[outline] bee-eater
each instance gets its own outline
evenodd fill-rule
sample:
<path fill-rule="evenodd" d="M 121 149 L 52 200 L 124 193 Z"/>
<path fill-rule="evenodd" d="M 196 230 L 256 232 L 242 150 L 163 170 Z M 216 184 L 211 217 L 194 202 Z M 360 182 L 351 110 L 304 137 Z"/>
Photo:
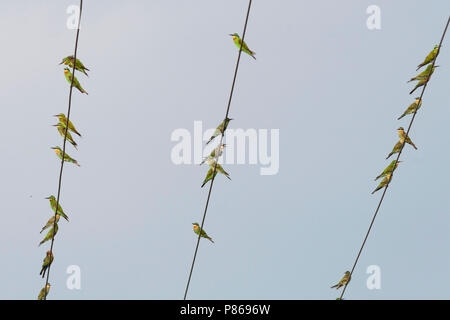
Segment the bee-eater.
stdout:
<path fill-rule="evenodd" d="M 421 67 L 426 65 L 432 62 L 435 58 L 438 52 L 439 48 L 439 46 L 437 45 L 435 45 L 433 50 L 429 53 L 421 64 L 419 64 L 416 70 L 416 71 L 421 68 Z"/>
<path fill-rule="evenodd" d="M 379 184 L 375 190 L 371 193 L 373 194 L 387 185 L 388 185 L 391 179 L 392 175 L 392 170 L 391 172 L 387 174 Z"/>
<path fill-rule="evenodd" d="M 77 78 L 75 77 L 74 76 L 73 82 L 73 86 L 77 88 L 81 93 L 85 93 L 88 94 L 81 86 Z M 66 68 L 65 67 L 64 72 L 66 79 L 70 85 L 72 82 L 72 78 L 73 76 L 69 69 L 70 68 Z"/>
<path fill-rule="evenodd" d="M 207 234 L 203 229 L 202 231 L 198 223 L 196 222 L 197 223 L 193 223 L 193 231 L 198 235 L 200 232 L 200 236 L 209 240 L 213 243 L 214 243 L 213 239 L 207 235 Z"/>
<path fill-rule="evenodd" d="M 212 160 L 217 159 L 221 156 L 226 145 L 227 144 L 223 144 L 217 147 L 210 153 L 208 157 L 204 158 L 204 160 L 199 164 L 201 165 L 207 161 L 208 161 Z"/>
<path fill-rule="evenodd" d="M 47 222 L 45 226 L 44 226 L 40 232 L 41 233 L 46 229 L 53 226 L 55 224 L 55 220 L 56 218 L 56 223 L 58 223 L 60 218 L 60 216 L 61 215 L 57 214 L 53 216 L 47 221 Z"/>
<path fill-rule="evenodd" d="M 216 163 L 214 160 L 208 160 L 208 163 L 210 167 L 205 178 L 201 187 L 205 187 L 203 186 L 209 181 L 213 179 L 218 172 L 224 174 L 227 178 L 231 180 L 228 173 L 227 173 L 219 163 L 217 163 L 216 170 L 214 173 L 215 162 Z"/>
<path fill-rule="evenodd" d="M 41 274 L 43 279 L 44 278 L 46 271 L 49 267 L 53 261 L 54 259 L 54 257 L 50 250 L 48 252 L 47 250 L 46 256 L 43 261 L 43 263 L 42 268 L 40 272 L 40 276 Z"/>
<path fill-rule="evenodd" d="M 403 144 L 405 142 L 409 144 L 415 149 L 417 150 L 417 148 L 411 140 L 406 134 L 403 127 L 400 127 L 396 130 L 398 130 L 398 134 L 400 139 L 400 142 Z"/>
<path fill-rule="evenodd" d="M 346 285 L 351 279 L 350 280 L 351 275 L 350 271 L 346 271 L 344 275 L 340 281 L 335 285 L 330 288 L 334 288 L 338 289 L 341 288 L 341 287 Z"/>
<path fill-rule="evenodd" d="M 72 136 L 69 131 L 68 129 L 67 134 L 67 136 L 66 133 L 66 125 L 61 122 L 57 123 L 59 124 L 53 125 L 53 126 L 57 127 L 57 129 L 61 136 L 64 138 L 65 136 L 66 135 L 66 139 L 77 149 L 77 144 L 74 140 Z"/>
<path fill-rule="evenodd" d="M 386 160 L 394 154 L 397 153 L 399 153 L 402 148 L 403 144 L 403 143 L 399 141 L 399 142 L 396 143 L 391 152 L 386 158 Z"/>
<path fill-rule="evenodd" d="M 236 46 L 237 46 L 239 50 L 241 47 L 242 40 L 237 33 L 233 33 L 235 34 L 228 34 L 233 37 L 232 38 Z M 255 56 L 255 52 L 254 52 L 250 50 L 245 42 L 245 40 L 242 45 L 242 50 L 256 60 Z"/>
<path fill-rule="evenodd" d="M 91 71 L 83 65 L 79 59 L 76 59 L 75 68 L 77 70 L 82 72 L 87 76 L 86 70 L 89 71 Z M 64 57 L 60 64 L 68 65 L 71 68 L 73 68 L 74 57 L 73 56 L 69 56 L 65 58 Z"/>
<path fill-rule="evenodd" d="M 55 226 L 54 228 L 52 227 L 48 232 L 44 239 L 39 243 L 39 246 L 46 242 L 46 241 L 50 240 L 57 234 L 58 228 L 58 224 L 53 225 Z M 54 235 L 53 233 L 54 230 Z"/>
<path fill-rule="evenodd" d="M 421 107 L 422 103 L 421 100 L 419 104 L 419 98 L 421 97 L 416 97 L 414 102 L 408 106 L 408 107 L 405 111 L 398 119 L 399 120 L 405 116 L 409 114 L 411 114 L 417 111 Z"/>
<path fill-rule="evenodd" d="M 79 167 L 81 167 L 80 166 L 76 160 L 72 158 L 66 153 L 64 153 L 64 161 L 67 162 L 73 163 Z M 58 157 L 61 159 L 62 159 L 62 155 L 63 151 L 60 147 L 56 146 L 58 147 L 51 147 L 51 149 L 53 149 Z"/>
<path fill-rule="evenodd" d="M 403 161 L 399 161 L 393 160 L 384 170 L 380 175 L 375 178 L 375 181 L 383 177 L 384 177 L 388 174 L 393 172 L 398 166 L 398 164 L 402 162 Z M 395 169 L 394 167 L 395 164 Z"/>
<path fill-rule="evenodd" d="M 417 88 L 418 88 L 425 85 L 428 82 L 429 78 L 430 77 L 428 77 L 420 79 L 418 83 L 416 85 L 410 92 L 411 95 Z"/>
<path fill-rule="evenodd" d="M 48 294 L 50 290 L 50 283 L 49 283 L 45 286 L 47 287 L 42 288 L 38 296 L 38 300 L 44 300 Z"/>
<path fill-rule="evenodd" d="M 230 118 L 225 118 L 223 122 L 219 124 L 219 125 L 216 129 L 213 134 L 210 138 L 206 143 L 207 144 L 208 144 L 216 137 L 224 133 L 227 128 L 228 125 L 231 120 L 234 120 Z"/>
<path fill-rule="evenodd" d="M 435 70 L 435 68 L 440 67 L 438 66 L 434 66 L 432 69 L 431 66 L 433 65 L 430 65 L 426 68 L 427 69 L 418 75 L 410 79 L 407 83 L 411 82 L 412 81 L 421 80 L 430 76 L 431 78 L 431 76 Z"/>
<path fill-rule="evenodd" d="M 56 207 L 57 201 L 55 197 L 55 196 L 52 195 L 46 198 L 47 199 L 48 199 L 50 203 L 52 209 L 55 214 L 56 212 Z M 64 218 L 68 221 L 69 221 L 69 219 L 67 215 L 64 212 L 60 204 L 58 204 L 58 210 L 57 214 L 61 215 Z"/>
<path fill-rule="evenodd" d="M 67 126 L 67 120 L 66 116 L 62 113 L 53 116 L 58 117 L 59 121 L 65 126 Z M 69 119 L 68 129 L 79 136 L 80 138 L 81 136 L 81 135 L 76 129 L 72 122 Z"/>

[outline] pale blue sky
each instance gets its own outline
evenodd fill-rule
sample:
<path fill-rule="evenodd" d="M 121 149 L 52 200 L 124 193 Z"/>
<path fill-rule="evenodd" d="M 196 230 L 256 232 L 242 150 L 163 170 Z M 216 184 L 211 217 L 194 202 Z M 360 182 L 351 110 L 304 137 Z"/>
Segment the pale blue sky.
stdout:
<path fill-rule="evenodd" d="M 449 1 L 375 1 L 282 1 L 254 0 L 246 37 L 247 43 L 256 53 L 257 61 L 243 55 L 230 115 L 234 119 L 229 128 L 280 129 L 280 171 L 275 176 L 261 176 L 256 165 L 226 165 L 233 181 L 217 176 L 205 227 L 216 243 L 201 242 L 188 299 L 335 299 L 338 293 L 330 288 L 352 265 L 381 193 L 369 194 L 378 184 L 372 180 L 390 162 L 383 160 L 397 140 L 395 128 L 408 125 L 410 117 L 395 120 L 412 101 L 406 81 L 415 74 L 415 67 L 439 40 L 450 10 Z M 61 203 L 70 216 L 70 224 L 62 220 L 55 243 L 49 299 L 182 299 L 196 240 L 191 223 L 201 219 L 208 190 L 199 188 L 207 169 L 196 165 L 174 165 L 170 159 L 172 131 L 179 128 L 193 129 L 194 120 L 202 120 L 205 127 L 215 127 L 223 118 L 238 51 L 227 34 L 243 30 L 247 0 L 137 1 L 85 1 L 78 55 L 90 70 L 89 77 L 77 74 L 89 96 L 74 92 L 71 118 L 84 137 L 78 140 L 79 152 L 68 146 L 68 153 L 80 162 L 81 168 L 65 165 Z M 56 192 L 59 162 L 49 147 L 62 142 L 55 129 L 52 115 L 67 110 L 68 87 L 59 61 L 73 52 L 75 31 L 66 29 L 66 7 L 79 1 L 1 1 L 0 6 L 1 59 L 5 63 L 0 78 L 0 99 L 3 111 L 0 121 L 1 182 L 0 187 L 3 231 L 0 235 L 0 250 L 2 254 L 0 299 L 35 299 L 44 282 L 38 275 L 48 244 L 38 248 L 41 228 L 51 214 L 46 196 Z M 346 295 L 348 299 L 450 299 L 450 261 L 448 253 L 450 220 L 448 128 L 449 110 L 450 54 L 447 37 L 438 60 L 439 70 L 434 74 L 410 135 L 419 150 L 406 146 L 402 159 Z M 366 28 L 366 8 L 373 3 L 381 7 L 381 30 L 371 31 Z M 367 266 L 378 265 L 381 269 L 381 290 L 366 289 Z M 67 266 L 81 266 L 81 290 L 66 289 Z"/>

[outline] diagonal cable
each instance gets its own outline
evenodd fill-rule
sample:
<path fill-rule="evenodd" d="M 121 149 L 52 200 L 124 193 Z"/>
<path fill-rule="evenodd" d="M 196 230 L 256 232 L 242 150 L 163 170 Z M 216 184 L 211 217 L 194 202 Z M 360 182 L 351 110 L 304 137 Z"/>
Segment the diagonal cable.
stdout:
<path fill-rule="evenodd" d="M 395 169 L 400 157 L 404 147 L 406 143 L 406 138 L 405 141 L 402 145 L 395 162 L 391 175 L 390 179 L 385 187 L 370 224 L 367 232 L 364 239 L 352 268 L 350 275 L 350 279 L 357 264 L 363 249 L 365 245 L 373 225 L 382 203 L 384 199 L 385 195 L 393 176 Z M 433 60 L 430 72 L 424 85 L 419 99 L 419 103 L 422 103 L 422 98 L 429 81 L 432 73 L 431 71 L 433 68 L 440 51 L 441 46 L 446 34 L 450 21 L 450 17 L 449 17 L 441 38 L 438 49 L 437 53 Z M 415 119 L 418 110 L 417 108 L 414 112 L 406 132 L 406 137 L 409 137 L 409 132 Z M 349 280 L 345 285 L 339 299 L 342 299 L 349 283 Z"/>
<path fill-rule="evenodd" d="M 83 0 L 80 0 L 80 7 L 79 15 L 77 31 L 75 43 L 74 55 L 74 59 L 72 71 L 72 78 L 70 87 L 68 107 L 67 114 L 67 124 L 65 129 L 65 133 L 63 143 L 63 147 L 59 177 L 58 184 L 57 198 L 55 212 L 53 228 L 53 232 L 50 249 L 50 256 L 52 256 L 54 243 L 55 230 L 56 220 L 56 216 L 58 212 L 59 201 L 60 199 L 60 194 L 62 183 L 62 178 L 64 163 L 64 159 L 66 147 L 67 136 L 69 124 L 71 107 L 73 86 L 74 81 L 75 77 L 75 68 L 77 56 L 78 43 L 80 27 L 82 11 L 83 4 Z M 47 290 L 47 286 L 49 282 L 49 278 L 51 266 L 51 262 L 48 267 L 46 281 L 44 288 L 45 292 Z M 44 296 L 44 300 L 46 300 L 48 291 Z"/>
<path fill-rule="evenodd" d="M 208 208 L 212 190 L 215 179 L 217 166 L 218 162 L 218 152 L 217 152 L 212 178 L 204 211 L 202 221 L 193 259 L 191 266 L 189 275 L 184 295 L 184 300 L 186 300 L 187 295 L 190 283 L 193 270 L 195 263 L 200 241 L 201 235 L 201 231 L 204 230 L 203 228 Z M 237 60 L 234 75 L 230 93 L 227 107 L 225 117 L 226 120 L 228 117 L 230 108 L 236 80 L 240 61 L 241 56 L 242 48 L 244 41 L 249 16 L 252 3 L 252 0 L 249 0 L 248 8 L 243 32 Z M 219 148 L 222 144 L 225 132 L 225 126 L 223 132 L 222 130 Z"/>

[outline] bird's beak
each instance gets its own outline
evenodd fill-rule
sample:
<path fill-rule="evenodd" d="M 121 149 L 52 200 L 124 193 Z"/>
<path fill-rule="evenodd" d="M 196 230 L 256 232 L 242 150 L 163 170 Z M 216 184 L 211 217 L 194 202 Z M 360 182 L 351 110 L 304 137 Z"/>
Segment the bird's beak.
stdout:
<path fill-rule="evenodd" d="M 45 199 L 50 199 L 50 197 L 46 197 Z"/>
<path fill-rule="evenodd" d="M 229 36 L 233 36 L 233 34 L 229 34 Z"/>

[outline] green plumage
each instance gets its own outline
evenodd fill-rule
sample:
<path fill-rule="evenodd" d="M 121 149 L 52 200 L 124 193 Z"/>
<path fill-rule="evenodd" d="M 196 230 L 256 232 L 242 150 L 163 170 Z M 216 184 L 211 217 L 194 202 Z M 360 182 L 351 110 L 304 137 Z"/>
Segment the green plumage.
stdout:
<path fill-rule="evenodd" d="M 221 145 L 217 147 L 212 151 L 211 152 L 208 157 L 207 157 L 199 164 L 201 165 L 207 161 L 209 161 L 217 159 L 221 156 L 226 145 L 224 144 Z"/>
<path fill-rule="evenodd" d="M 46 199 L 50 200 L 49 201 L 53 212 L 56 213 L 56 207 L 57 201 L 55 197 L 55 196 L 52 195 L 46 198 Z M 58 204 L 58 210 L 57 214 L 61 215 L 62 217 L 68 221 L 70 220 L 63 210 L 60 204 Z"/>
<path fill-rule="evenodd" d="M 203 230 L 200 227 L 198 223 L 193 223 L 193 230 L 195 233 L 195 234 L 199 235 L 200 232 L 200 236 L 209 240 L 213 243 L 214 243 L 213 239 L 207 235 L 207 233 Z M 201 229 L 201 232 L 200 231 Z"/>
<path fill-rule="evenodd" d="M 387 174 L 391 173 L 397 168 L 399 163 L 403 161 L 399 161 L 393 160 L 384 170 L 380 175 L 375 178 L 375 181 L 381 178 L 386 176 Z M 395 169 L 394 167 L 395 164 Z"/>
<path fill-rule="evenodd" d="M 428 78 L 423 78 L 419 80 L 419 81 L 416 85 L 410 92 L 411 95 L 417 88 L 418 88 L 425 85 L 428 81 L 431 78 L 426 77 Z"/>
<path fill-rule="evenodd" d="M 46 242 L 50 240 L 57 234 L 58 228 L 58 224 L 55 224 L 53 229 L 53 226 L 48 232 L 44 239 L 39 243 L 39 246 Z"/>
<path fill-rule="evenodd" d="M 67 126 L 67 120 L 66 116 L 62 113 L 59 114 L 54 116 L 57 117 L 59 119 L 60 123 L 61 123 L 65 126 Z M 81 135 L 76 129 L 72 122 L 69 119 L 69 124 L 68 129 L 72 132 L 76 134 L 80 137 L 81 137 Z"/>
<path fill-rule="evenodd" d="M 405 142 L 409 144 L 415 149 L 417 150 L 417 148 L 410 138 L 406 135 L 406 133 L 403 128 L 404 127 L 399 127 L 398 130 L 398 134 L 400 139 L 400 143 L 404 144 L 403 143 Z"/>
<path fill-rule="evenodd" d="M 234 119 L 228 118 L 227 118 L 222 121 L 216 129 L 213 134 L 210 138 L 206 143 L 207 144 L 208 144 L 216 137 L 224 133 L 227 128 L 230 121 Z"/>
<path fill-rule="evenodd" d="M 350 282 L 351 278 L 351 273 L 348 271 L 346 271 L 344 275 L 340 281 L 335 285 L 330 288 L 334 288 L 338 289 L 344 286 Z"/>
<path fill-rule="evenodd" d="M 45 299 L 48 294 L 50 290 L 50 283 L 48 283 L 46 287 L 42 288 L 38 296 L 38 300 L 45 300 Z"/>
<path fill-rule="evenodd" d="M 233 33 L 235 34 L 230 34 L 232 37 L 235 44 L 238 48 L 239 50 L 241 47 L 241 43 L 242 45 L 242 50 L 256 60 L 255 54 L 256 53 L 251 50 L 250 50 L 244 40 L 243 44 L 242 44 L 242 40 L 237 33 Z"/>
<path fill-rule="evenodd" d="M 70 85 L 72 82 L 72 77 L 74 78 L 73 82 L 73 86 L 75 87 L 82 93 L 88 94 L 81 86 L 77 78 L 73 76 L 69 69 L 65 67 L 64 72 L 66 79 Z"/>
<path fill-rule="evenodd" d="M 48 252 L 47 250 L 46 256 L 43 261 L 43 263 L 42 268 L 40 272 L 40 276 L 41 274 L 43 279 L 44 278 L 46 271 L 49 267 L 53 261 L 54 259 L 54 257 L 50 250 Z"/>
<path fill-rule="evenodd" d="M 64 161 L 67 162 L 73 163 L 79 167 L 81 167 L 80 166 L 76 160 L 72 158 L 66 153 L 64 153 Z M 54 150 L 57 156 L 61 159 L 62 159 L 63 150 L 59 147 L 52 147 Z"/>
<path fill-rule="evenodd" d="M 80 71 L 86 75 L 87 76 L 89 75 L 85 72 L 90 70 L 84 66 L 82 62 L 78 59 L 76 59 L 75 68 L 76 70 Z M 71 68 L 73 68 L 74 57 L 73 56 L 69 56 L 65 58 L 64 57 L 60 64 L 63 64 L 68 66 Z"/>
<path fill-rule="evenodd" d="M 419 64 L 416 70 L 416 71 L 420 69 L 422 67 L 430 63 L 435 59 L 437 55 L 439 50 L 439 46 L 437 45 L 435 45 L 434 49 L 429 53 L 421 64 Z"/>
<path fill-rule="evenodd" d="M 398 119 L 399 120 L 403 118 L 405 116 L 409 114 L 412 114 L 418 110 L 419 110 L 422 104 L 422 102 L 419 103 L 419 97 L 417 97 L 415 101 L 411 104 L 408 107 L 405 111 Z"/>
<path fill-rule="evenodd" d="M 60 134 L 64 139 L 65 135 L 67 140 L 70 143 L 77 149 L 77 144 L 74 140 L 72 136 L 69 131 L 68 129 L 67 134 L 66 136 L 66 125 L 61 122 L 60 122 L 53 126 L 57 127 L 57 129 Z"/>
<path fill-rule="evenodd" d="M 399 153 L 402 148 L 403 144 L 403 143 L 399 141 L 399 142 L 396 143 L 391 152 L 386 158 L 387 159 L 393 155 L 393 154 L 398 153 Z"/>
<path fill-rule="evenodd" d="M 379 184 L 377 187 L 372 193 L 373 194 L 384 187 L 389 184 L 390 181 L 392 176 L 392 172 L 390 173 L 388 173 Z"/>
<path fill-rule="evenodd" d="M 204 186 L 207 182 L 211 180 L 216 176 L 218 172 L 221 173 L 231 180 L 228 173 L 227 173 L 219 163 L 217 163 L 216 170 L 214 173 L 214 169 L 216 162 L 215 160 L 208 160 L 208 164 L 210 167 L 205 178 L 201 187 L 205 187 Z"/>
<path fill-rule="evenodd" d="M 58 223 L 60 218 L 60 216 L 61 215 L 57 214 L 53 216 L 47 221 L 47 222 L 45 226 L 44 226 L 40 232 L 41 233 L 46 229 L 53 226 L 55 224 L 55 220 L 56 218 L 56 223 Z"/>
<path fill-rule="evenodd" d="M 425 79 L 430 76 L 434 73 L 436 67 L 440 67 L 438 66 L 434 66 L 432 69 L 432 64 L 431 64 L 426 68 L 427 69 L 418 75 L 412 78 L 408 81 L 408 83 L 412 81 L 416 81 L 420 80 Z"/>

